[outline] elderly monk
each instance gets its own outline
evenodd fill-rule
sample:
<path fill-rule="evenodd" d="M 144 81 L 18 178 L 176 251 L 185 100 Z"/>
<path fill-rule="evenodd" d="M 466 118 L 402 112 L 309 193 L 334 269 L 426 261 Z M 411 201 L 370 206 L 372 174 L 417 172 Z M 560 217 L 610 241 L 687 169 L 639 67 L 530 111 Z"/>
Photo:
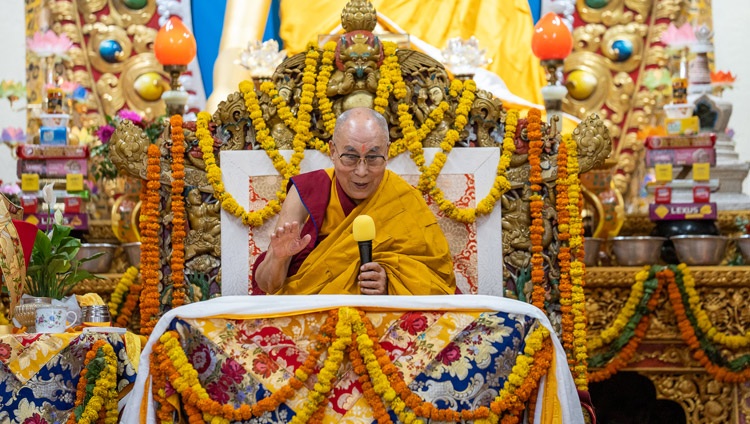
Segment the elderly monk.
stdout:
<path fill-rule="evenodd" d="M 405 295 L 454 294 L 456 286 L 449 246 L 433 214 L 418 191 L 396 174 L 386 169 L 389 140 L 387 123 L 382 115 L 369 108 L 354 108 L 340 114 L 329 148 L 334 167 L 299 175 L 292 179 L 267 251 L 254 264 L 253 281 L 263 292 L 275 294 L 328 294 Z M 357 242 L 352 238 L 352 221 L 361 214 L 371 215 L 375 223 L 376 235 L 373 241 L 372 262 L 360 264 Z"/>

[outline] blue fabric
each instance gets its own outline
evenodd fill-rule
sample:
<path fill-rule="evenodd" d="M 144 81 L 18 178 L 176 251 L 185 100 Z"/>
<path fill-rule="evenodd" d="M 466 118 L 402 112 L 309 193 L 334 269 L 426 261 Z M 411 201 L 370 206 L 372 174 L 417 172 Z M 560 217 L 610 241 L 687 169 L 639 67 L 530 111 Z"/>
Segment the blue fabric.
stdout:
<path fill-rule="evenodd" d="M 541 12 L 541 4 L 542 0 L 528 0 L 529 2 L 534 24 L 536 24 L 540 18 Z"/>
<path fill-rule="evenodd" d="M 193 31 L 197 42 L 197 55 L 205 92 L 208 97 L 213 89 L 213 67 L 218 54 L 221 37 L 226 6 L 226 0 L 192 0 Z"/>
<path fill-rule="evenodd" d="M 129 384 L 135 383 L 136 371 L 130 362 L 124 362 L 122 358 L 127 358 L 124 344 L 118 335 L 105 335 L 94 333 L 84 333 L 57 354 L 23 385 L 4 363 L 0 362 L 0 422 L 26 422 L 40 424 L 65 422 L 74 406 L 79 377 L 86 354 L 95 341 L 104 336 L 112 346 L 118 359 L 118 389 L 121 390 Z"/>

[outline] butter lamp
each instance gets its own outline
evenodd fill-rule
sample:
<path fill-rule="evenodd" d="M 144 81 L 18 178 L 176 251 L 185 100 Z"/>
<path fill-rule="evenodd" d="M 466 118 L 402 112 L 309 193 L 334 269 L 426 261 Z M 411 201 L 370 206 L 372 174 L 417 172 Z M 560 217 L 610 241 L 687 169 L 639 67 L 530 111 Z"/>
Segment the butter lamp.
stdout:
<path fill-rule="evenodd" d="M 187 66 L 195 57 L 197 50 L 195 38 L 179 18 L 172 16 L 159 30 L 154 42 L 154 53 L 156 58 L 170 76 L 170 90 L 163 93 L 162 98 L 165 102 L 167 107 L 167 112 L 170 116 L 176 114 L 183 114 L 188 100 L 188 93 L 183 90 L 178 78 L 187 70 Z"/>
<path fill-rule="evenodd" d="M 573 46 L 573 40 L 571 32 L 565 23 L 556 13 L 551 12 L 543 16 L 535 26 L 532 38 L 532 51 L 540 60 L 542 66 L 544 67 L 547 79 L 547 85 L 542 88 L 542 94 L 550 124 L 555 120 L 555 130 L 560 131 L 562 123 L 562 103 L 567 93 L 567 89 L 562 83 L 563 78 L 562 67 L 564 59 L 571 53 Z"/>

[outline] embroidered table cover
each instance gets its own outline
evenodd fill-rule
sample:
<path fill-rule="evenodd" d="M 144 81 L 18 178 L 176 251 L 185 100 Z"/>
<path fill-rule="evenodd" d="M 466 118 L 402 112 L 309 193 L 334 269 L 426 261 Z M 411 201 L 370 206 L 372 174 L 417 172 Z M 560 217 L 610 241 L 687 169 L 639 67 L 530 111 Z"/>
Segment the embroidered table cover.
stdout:
<path fill-rule="evenodd" d="M 21 334 L 0 336 L 0 423 L 19 424 L 31 424 L 64 423 L 73 409 L 76 395 L 76 388 L 86 354 L 96 340 L 106 339 L 113 347 L 118 359 L 118 377 L 117 388 L 121 391 L 136 380 L 136 369 L 130 359 L 121 336 L 113 333 L 85 332 L 55 334 Z"/>
<path fill-rule="evenodd" d="M 182 307 L 169 312 L 160 320 L 142 354 L 138 380 L 133 391 L 134 404 L 142 404 L 145 415 L 133 408 L 126 409 L 123 423 L 154 422 L 154 402 L 150 389 L 148 356 L 155 341 L 166 331 L 175 330 L 178 335 L 181 348 L 198 374 L 198 379 L 212 400 L 238 408 L 242 404 L 253 404 L 285 386 L 297 368 L 303 364 L 330 310 L 348 306 L 364 311 L 377 332 L 379 341 L 411 390 L 436 406 L 460 411 L 488 405 L 498 394 L 515 364 L 518 353 L 524 350 L 526 335 L 541 325 L 549 328 L 549 323 L 541 312 L 524 303 L 490 296 L 372 296 L 298 296 L 274 297 L 237 296 L 221 298 Z M 552 368 L 542 382 L 552 393 L 540 390 L 535 417 L 537 422 L 554 414 L 559 418 L 550 422 L 582 422 L 577 395 L 559 342 L 554 338 L 555 354 Z M 373 412 L 365 398 L 351 363 L 346 359 L 336 374 L 335 384 L 328 396 L 324 422 L 373 422 Z M 308 391 L 313 385 L 308 385 L 279 407 L 259 418 L 260 422 L 286 423 L 290 421 L 304 406 Z M 397 416 L 390 410 L 392 421 L 398 422 Z M 167 396 L 174 391 L 168 385 Z"/>

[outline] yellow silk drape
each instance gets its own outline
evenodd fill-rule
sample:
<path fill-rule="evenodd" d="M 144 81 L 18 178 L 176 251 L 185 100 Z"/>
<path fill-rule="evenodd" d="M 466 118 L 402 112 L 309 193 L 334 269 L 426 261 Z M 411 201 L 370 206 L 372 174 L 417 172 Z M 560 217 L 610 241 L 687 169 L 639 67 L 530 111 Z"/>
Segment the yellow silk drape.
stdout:
<path fill-rule="evenodd" d="M 527 0 L 371 0 L 377 11 L 391 20 L 410 34 L 440 49 L 444 48 L 449 38 L 457 37 L 466 38 L 474 35 L 493 61 L 487 68 L 501 77 L 511 92 L 535 104 L 543 104 L 540 89 L 544 82 L 544 73 L 530 47 L 533 30 L 532 16 Z M 282 0 L 280 6 L 281 21 L 280 34 L 288 51 L 293 54 L 303 51 L 306 44 L 311 41 L 317 41 L 317 35 L 330 33 L 341 23 L 340 14 L 348 0 L 318 0 L 311 8 L 309 0 Z"/>

